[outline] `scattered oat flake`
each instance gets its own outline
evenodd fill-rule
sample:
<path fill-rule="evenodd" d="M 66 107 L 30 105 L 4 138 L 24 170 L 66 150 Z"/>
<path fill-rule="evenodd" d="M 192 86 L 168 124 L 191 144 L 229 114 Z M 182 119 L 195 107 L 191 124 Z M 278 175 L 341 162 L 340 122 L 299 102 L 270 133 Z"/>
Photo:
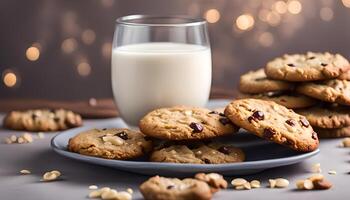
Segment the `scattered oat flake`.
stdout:
<path fill-rule="evenodd" d="M 349 138 L 345 138 L 342 140 L 342 144 L 341 142 L 342 147 L 350 147 L 350 138 L 348 137 Z"/>
<path fill-rule="evenodd" d="M 321 168 L 321 164 L 320 163 L 317 163 L 313 164 L 311 168 L 311 172 L 316 173 L 321 173 L 322 172 Z"/>
<path fill-rule="evenodd" d="M 37 134 L 38 138 L 42 139 L 46 137 L 45 136 L 43 132 L 38 132 Z"/>

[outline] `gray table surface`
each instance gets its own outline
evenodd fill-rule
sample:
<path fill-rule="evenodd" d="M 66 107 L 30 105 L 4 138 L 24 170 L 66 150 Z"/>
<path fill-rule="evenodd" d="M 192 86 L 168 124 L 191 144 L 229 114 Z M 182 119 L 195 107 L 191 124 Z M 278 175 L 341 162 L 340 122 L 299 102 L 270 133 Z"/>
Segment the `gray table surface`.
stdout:
<path fill-rule="evenodd" d="M 87 199 L 87 194 L 89 193 L 88 186 L 94 184 L 100 187 L 106 186 L 122 190 L 131 187 L 135 192 L 132 198 L 137 199 L 143 199 L 138 190 L 138 186 L 149 177 L 125 172 L 109 168 L 80 162 L 63 157 L 55 153 L 50 147 L 50 140 L 56 133 L 47 133 L 45 139 L 36 139 L 33 143 L 27 144 L 0 144 L 0 200 L 18 200 L 25 199 L 29 200 L 54 199 L 60 200 L 65 199 Z M 350 149 L 342 148 L 338 147 L 342 139 L 332 139 L 330 140 L 322 140 L 320 147 L 321 151 L 317 156 L 298 164 L 285 167 L 275 168 L 253 175 L 243 177 L 250 180 L 257 179 L 262 181 L 262 188 L 243 191 L 233 190 L 232 187 L 226 190 L 221 191 L 214 195 L 214 199 L 267 199 L 271 200 L 276 199 L 289 199 L 308 200 L 315 199 L 319 200 L 324 199 L 350 199 L 350 173 Z M 315 163 L 321 163 L 322 170 L 327 179 L 333 183 L 333 189 L 322 191 L 299 191 L 295 189 L 295 181 L 310 176 L 310 168 Z M 288 188 L 280 189 L 271 189 L 266 187 L 269 178 L 277 178 L 281 176 L 290 180 L 290 184 Z M 43 173 L 55 169 L 60 170 L 63 174 L 61 180 L 52 182 L 40 182 Z M 20 135 L 22 132 L 0 129 L 0 140 L 13 134 Z M 85 125 L 92 125 L 104 120 L 85 120 Z M 29 175 L 20 175 L 20 169 L 28 169 L 33 172 Z M 327 172 L 332 169 L 337 170 L 337 175 L 328 175 Z M 226 177 L 228 181 L 235 177 Z M 0 115 L 0 120 L 2 121 L 3 115 Z"/>

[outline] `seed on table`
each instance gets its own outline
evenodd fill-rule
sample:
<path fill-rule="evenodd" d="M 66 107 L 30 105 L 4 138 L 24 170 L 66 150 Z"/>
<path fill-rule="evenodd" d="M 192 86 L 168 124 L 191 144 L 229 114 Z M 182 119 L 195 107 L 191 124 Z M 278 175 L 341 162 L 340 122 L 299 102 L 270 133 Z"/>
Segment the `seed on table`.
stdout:
<path fill-rule="evenodd" d="M 239 190 L 244 190 L 246 188 L 242 185 L 239 185 L 234 187 L 236 188 L 234 189 Z"/>
<path fill-rule="evenodd" d="M 314 187 L 313 182 L 310 180 L 306 179 L 304 182 L 303 187 L 304 189 L 309 190 L 313 189 Z"/>
<path fill-rule="evenodd" d="M 19 138 L 18 136 L 17 143 L 21 144 L 25 142 L 25 140 L 20 136 Z"/>
<path fill-rule="evenodd" d="M 288 187 L 289 183 L 290 182 L 286 179 L 282 178 L 277 178 L 276 180 L 275 178 L 276 184 L 275 186 L 278 188 L 283 188 Z"/>
<path fill-rule="evenodd" d="M 232 180 L 231 183 L 233 186 L 241 186 L 247 182 L 245 179 L 241 178 L 236 178 Z"/>
<path fill-rule="evenodd" d="M 31 134 L 27 133 L 24 133 L 22 136 L 22 137 L 25 141 L 29 143 L 33 142 L 33 138 Z"/>
<path fill-rule="evenodd" d="M 28 169 L 24 169 L 19 172 L 24 175 L 31 174 L 31 171 L 27 170 Z"/>
<path fill-rule="evenodd" d="M 10 139 L 13 143 L 17 142 L 17 136 L 16 135 L 12 135 L 11 134 Z"/>
<path fill-rule="evenodd" d="M 260 181 L 256 180 L 252 180 L 250 183 L 251 187 L 254 188 L 260 188 Z"/>
<path fill-rule="evenodd" d="M 122 192 L 118 192 L 117 195 L 117 199 L 120 200 L 131 200 L 132 198 L 131 194 L 127 192 L 123 191 Z"/>
<path fill-rule="evenodd" d="M 276 185 L 276 180 L 272 179 L 269 179 L 269 184 L 270 188 L 274 188 Z"/>
<path fill-rule="evenodd" d="M 104 187 L 98 190 L 95 190 L 89 193 L 89 198 L 97 198 L 101 197 L 101 195 L 102 193 L 110 190 L 110 188 L 108 187 Z"/>
<path fill-rule="evenodd" d="M 350 147 L 350 137 L 343 139 L 342 142 L 342 146 L 345 147 Z"/>
<path fill-rule="evenodd" d="M 48 172 L 46 172 L 43 176 L 43 181 L 52 181 L 57 179 L 61 174 L 59 171 L 55 170 L 52 171 Z"/>
<path fill-rule="evenodd" d="M 110 189 L 110 190 L 103 192 L 102 191 L 101 198 L 104 200 L 117 199 L 117 194 L 118 192 L 114 189 Z"/>
<path fill-rule="evenodd" d="M 4 141 L 6 144 L 11 144 L 12 142 L 10 138 L 5 138 Z"/>
<path fill-rule="evenodd" d="M 37 134 L 38 138 L 43 139 L 45 136 L 43 132 L 38 132 Z"/>
<path fill-rule="evenodd" d="M 317 181 L 313 181 L 314 187 L 315 189 L 322 190 L 328 189 L 332 187 L 332 185 L 329 181 L 325 180 L 315 180 Z"/>
<path fill-rule="evenodd" d="M 296 185 L 297 189 L 304 189 L 304 184 L 305 180 L 297 180 Z"/>
<path fill-rule="evenodd" d="M 127 188 L 127 190 L 126 191 L 131 194 L 133 194 L 133 190 L 131 188 Z"/>
<path fill-rule="evenodd" d="M 244 189 L 250 190 L 251 188 L 251 186 L 249 182 L 247 182 L 243 184 Z"/>
<path fill-rule="evenodd" d="M 328 174 L 332 175 L 336 175 L 338 173 L 334 170 L 330 170 L 329 169 Z"/>
<path fill-rule="evenodd" d="M 94 190 L 98 189 L 98 186 L 94 185 L 90 185 L 89 188 L 90 190 Z"/>
<path fill-rule="evenodd" d="M 313 164 L 311 168 L 311 172 L 316 173 L 321 173 L 322 169 L 321 171 L 321 167 L 320 163 L 317 163 Z"/>

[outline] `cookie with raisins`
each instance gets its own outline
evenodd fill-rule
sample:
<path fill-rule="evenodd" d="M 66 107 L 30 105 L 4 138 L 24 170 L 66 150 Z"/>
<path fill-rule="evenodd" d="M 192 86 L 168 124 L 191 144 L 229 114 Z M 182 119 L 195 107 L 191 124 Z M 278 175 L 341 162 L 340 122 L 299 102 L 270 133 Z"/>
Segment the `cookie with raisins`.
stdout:
<path fill-rule="evenodd" d="M 242 99 L 233 101 L 225 108 L 225 115 L 235 124 L 260 137 L 291 148 L 297 151 L 306 152 L 312 151 L 318 148 L 319 142 L 317 135 L 314 131 L 307 119 L 303 116 L 296 113 L 292 110 L 285 107 L 274 102 L 256 99 Z"/>

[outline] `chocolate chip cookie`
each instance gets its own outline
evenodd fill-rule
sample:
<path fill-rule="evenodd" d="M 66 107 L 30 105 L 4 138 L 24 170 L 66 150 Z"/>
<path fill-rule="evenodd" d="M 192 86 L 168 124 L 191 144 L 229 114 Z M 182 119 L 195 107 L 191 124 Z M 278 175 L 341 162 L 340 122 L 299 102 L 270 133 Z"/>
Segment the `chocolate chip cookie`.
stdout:
<path fill-rule="evenodd" d="M 259 69 L 255 71 L 250 71 L 240 77 L 239 90 L 244 93 L 253 94 L 269 92 L 276 91 L 288 90 L 293 88 L 294 86 L 292 83 L 279 80 L 276 80 L 268 79 L 265 74 L 264 69 Z"/>
<path fill-rule="evenodd" d="M 321 53 L 308 52 L 305 54 L 295 54 L 289 55 L 287 54 L 281 57 L 276 58 L 268 63 L 265 68 L 265 72 L 268 77 L 274 79 L 290 81 L 308 81 L 323 80 L 328 79 L 335 78 L 349 69 L 350 67 L 349 61 L 339 54 Z"/>
<path fill-rule="evenodd" d="M 139 132 L 126 129 L 113 128 L 111 129 L 94 129 L 83 132 L 78 134 L 69 140 L 68 148 L 70 151 L 85 155 L 105 158 L 109 159 L 113 159 L 122 160 L 134 158 L 144 155 L 152 150 L 152 141 L 148 140 L 143 134 Z"/>
<path fill-rule="evenodd" d="M 140 185 L 140 190 L 145 200 L 210 200 L 212 196 L 211 190 L 207 183 L 196 179 L 188 178 L 182 180 L 175 178 L 167 178 L 158 176 L 154 176 L 149 179 Z"/>
<path fill-rule="evenodd" d="M 333 129 L 331 129 L 315 128 L 315 130 L 320 138 L 335 138 L 350 137 L 350 126 L 346 127 Z"/>
<path fill-rule="evenodd" d="M 298 113 L 306 117 L 306 118 L 315 129 L 315 127 L 319 128 L 328 129 L 341 128 L 345 127 L 350 126 L 350 108 L 344 106 L 328 105 L 318 105 L 320 106 L 315 106 L 310 108 L 304 109 L 294 110 Z"/>
<path fill-rule="evenodd" d="M 274 92 L 270 92 L 259 94 L 242 94 L 244 93 L 239 94 L 238 98 L 247 98 L 260 99 L 269 101 L 273 101 L 288 108 L 293 109 L 302 108 L 306 108 L 316 104 L 317 102 L 316 100 L 311 98 L 304 95 L 298 94 L 292 91 L 278 91 Z"/>
<path fill-rule="evenodd" d="M 15 111 L 8 113 L 4 119 L 4 126 L 9 129 L 31 131 L 58 131 L 80 126 L 82 125 L 82 119 L 80 115 L 68 110 L 60 109 L 53 110 L 45 109 L 36 109 L 38 110 Z"/>
<path fill-rule="evenodd" d="M 300 93 L 314 98 L 323 101 L 334 103 L 338 103 L 344 105 L 350 105 L 350 81 L 334 79 L 330 80 L 316 82 L 304 83 L 298 86 L 296 90 Z"/>
<path fill-rule="evenodd" d="M 231 134 L 237 131 L 239 128 L 232 124 L 230 120 L 222 113 L 216 111 L 212 111 L 204 108 L 187 107 L 183 106 L 179 106 L 175 107 L 158 109 L 151 112 L 141 119 L 139 126 L 142 133 L 149 136 L 161 139 L 170 140 L 181 140 L 206 139 Z"/>
<path fill-rule="evenodd" d="M 223 176 L 217 173 L 207 173 L 209 174 L 202 173 L 198 173 L 195 175 L 195 179 L 203 181 L 207 183 L 210 187 L 212 192 L 214 193 L 220 190 L 221 189 L 226 189 L 228 184 L 226 180 L 223 177 Z"/>
<path fill-rule="evenodd" d="M 243 151 L 239 148 L 230 145 L 211 142 L 207 144 L 203 143 L 193 143 L 186 145 L 185 144 L 179 145 L 181 144 L 166 146 L 154 151 L 151 156 L 149 160 L 156 162 L 164 162 L 181 163 L 204 164 L 219 164 L 226 163 L 241 162 L 245 160 L 245 155 Z"/>
<path fill-rule="evenodd" d="M 274 102 L 256 99 L 242 99 L 233 101 L 225 108 L 225 115 L 235 124 L 258 136 L 286 146 L 298 151 L 307 152 L 317 149 L 319 143 L 317 135 L 305 117 L 300 115 L 289 109 Z"/>

